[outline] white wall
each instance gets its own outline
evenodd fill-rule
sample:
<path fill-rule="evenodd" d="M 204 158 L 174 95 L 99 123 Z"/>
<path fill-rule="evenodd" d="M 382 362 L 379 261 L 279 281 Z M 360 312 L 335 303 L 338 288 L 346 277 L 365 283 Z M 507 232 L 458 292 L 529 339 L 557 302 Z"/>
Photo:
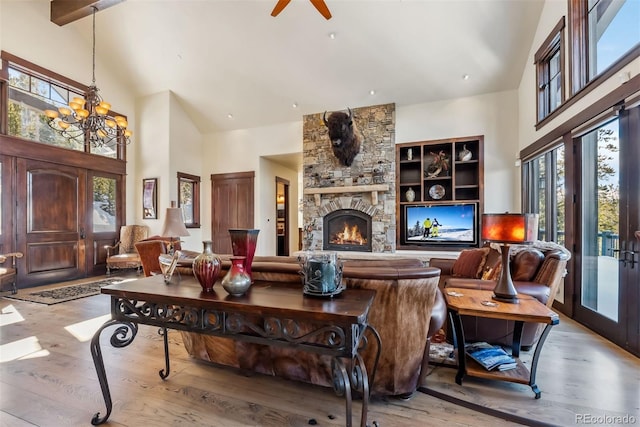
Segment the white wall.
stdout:
<path fill-rule="evenodd" d="M 261 158 L 259 163 L 260 187 L 255 189 L 256 193 L 256 205 L 260 205 L 259 216 L 255 218 L 255 227 L 261 230 L 258 239 L 257 253 L 264 255 L 275 255 L 277 245 L 276 235 L 276 177 L 280 177 L 289 181 L 289 211 L 287 212 L 289 228 L 289 244 L 290 252 L 296 251 L 298 247 L 298 236 L 297 229 L 298 225 L 297 212 L 297 171 L 288 168 L 265 158 Z"/>
<path fill-rule="evenodd" d="M 277 175 L 290 180 L 291 209 L 297 207 L 298 176 L 295 172 L 262 158 L 268 156 L 302 152 L 302 121 L 263 127 L 208 134 L 204 136 L 203 157 L 203 184 L 202 200 L 203 226 L 203 235 L 211 237 L 211 195 L 210 174 L 255 171 L 254 189 L 256 196 L 254 213 L 255 227 L 261 229 L 256 250 L 257 255 L 275 255 L 275 227 L 272 223 L 275 215 L 275 176 Z M 292 231 L 297 227 L 297 216 L 290 217 Z M 290 247 L 297 249 L 297 241 Z"/>
<path fill-rule="evenodd" d="M 200 194 L 201 199 L 203 195 L 202 187 L 206 180 L 202 175 L 205 161 L 202 155 L 203 149 L 202 145 L 203 137 L 182 107 L 177 97 L 170 91 L 169 102 L 170 110 L 169 151 L 168 168 L 168 197 L 166 205 L 160 204 L 164 208 L 169 207 L 171 201 L 178 201 L 178 191 L 177 172 L 185 173 L 201 177 Z M 210 234 L 205 238 L 201 228 L 188 228 L 190 235 L 182 238 L 184 248 L 198 251 L 202 249 L 202 240 L 210 240 Z M 201 209 L 201 223 L 210 217 Z"/>
<path fill-rule="evenodd" d="M 484 150 L 485 212 L 520 212 L 520 171 L 514 164 L 519 147 L 517 139 L 518 104 L 517 91 L 507 91 L 472 97 L 462 98 L 431 103 L 396 107 L 396 143 L 442 139 L 467 136 L 484 135 Z"/>

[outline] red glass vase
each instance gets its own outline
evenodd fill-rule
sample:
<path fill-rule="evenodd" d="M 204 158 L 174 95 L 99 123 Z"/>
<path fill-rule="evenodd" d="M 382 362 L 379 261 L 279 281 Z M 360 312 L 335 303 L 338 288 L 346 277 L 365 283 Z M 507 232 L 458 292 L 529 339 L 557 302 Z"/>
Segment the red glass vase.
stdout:
<path fill-rule="evenodd" d="M 229 229 L 232 244 L 233 256 L 241 256 L 245 257 L 244 268 L 251 280 L 253 284 L 253 280 L 251 268 L 252 262 L 255 254 L 258 235 L 260 230 L 258 229 Z"/>
<path fill-rule="evenodd" d="M 194 275 L 201 285 L 204 292 L 213 292 L 213 286 L 221 273 L 221 260 L 212 250 L 212 241 L 203 241 L 203 247 L 204 245 L 203 253 L 200 254 L 194 259 L 192 268 Z"/>

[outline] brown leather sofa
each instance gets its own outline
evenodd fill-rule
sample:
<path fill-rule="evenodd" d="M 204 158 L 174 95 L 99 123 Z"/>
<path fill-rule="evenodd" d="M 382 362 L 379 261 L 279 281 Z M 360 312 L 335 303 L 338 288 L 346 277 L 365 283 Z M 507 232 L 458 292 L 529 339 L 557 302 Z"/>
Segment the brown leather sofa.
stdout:
<path fill-rule="evenodd" d="M 427 339 L 440 328 L 446 316 L 446 309 L 439 294 L 438 283 L 440 272 L 437 268 L 425 267 L 422 262 L 417 260 L 344 261 L 343 282 L 348 288 L 376 289 L 376 295 L 369 314 L 369 323 L 379 332 L 382 343 L 382 350 L 374 382 L 370 387 L 372 395 L 409 395 L 415 391 L 423 378 L 428 357 Z M 183 340 L 188 353 L 193 357 L 214 363 L 329 387 L 332 387 L 331 362 L 330 358 L 293 349 L 259 345 L 193 333 L 182 332 Z M 298 284 L 302 293 L 300 268 L 295 257 L 256 257 L 252 265 L 254 280 L 264 280 L 279 283 Z M 371 338 L 363 354 L 367 368 L 372 366 L 376 350 L 375 342 Z M 223 270 L 228 267 L 228 262 L 223 255 Z"/>
<path fill-rule="evenodd" d="M 520 293 L 532 296 L 551 309 L 554 298 L 565 275 L 567 263 L 571 254 L 565 249 L 550 242 L 539 242 L 537 246 L 513 247 L 510 254 L 511 261 L 510 268 L 515 289 Z M 492 247 L 468 250 L 487 252 L 480 265 L 458 267 L 457 263 L 459 259 L 432 258 L 429 263 L 432 267 L 440 268 L 441 272 L 439 287 L 445 292 L 448 287 L 493 290 L 500 270 L 500 253 Z M 495 344 L 511 346 L 513 337 L 514 322 L 496 319 L 480 318 L 473 316 L 462 316 L 463 326 L 466 342 L 484 341 Z M 543 330 L 543 324 L 524 323 L 521 347 L 526 350 L 535 344 Z M 447 328 L 447 336 L 451 341 L 451 328 Z M 460 256 L 472 255 L 463 251 Z M 469 275 L 470 270 L 476 274 Z"/>

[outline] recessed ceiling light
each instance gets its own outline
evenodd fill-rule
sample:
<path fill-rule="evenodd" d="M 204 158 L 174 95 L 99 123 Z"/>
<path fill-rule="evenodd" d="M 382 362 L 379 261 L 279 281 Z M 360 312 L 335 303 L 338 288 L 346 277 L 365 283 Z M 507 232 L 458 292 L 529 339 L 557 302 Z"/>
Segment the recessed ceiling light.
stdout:
<path fill-rule="evenodd" d="M 229 113 L 227 115 L 228 120 L 229 119 L 233 119 L 233 114 Z"/>
<path fill-rule="evenodd" d="M 333 40 L 336 39 L 336 34 L 333 32 L 332 32 L 328 34 L 329 38 Z"/>
<path fill-rule="evenodd" d="M 292 105 L 293 108 L 297 108 L 298 106 L 298 104 L 294 102 Z"/>
<path fill-rule="evenodd" d="M 464 74 L 462 77 L 463 80 L 469 80 L 470 76 L 468 74 Z"/>
<path fill-rule="evenodd" d="M 372 89 L 372 90 L 369 91 L 370 96 L 371 95 L 375 95 L 376 93 L 376 91 Z"/>

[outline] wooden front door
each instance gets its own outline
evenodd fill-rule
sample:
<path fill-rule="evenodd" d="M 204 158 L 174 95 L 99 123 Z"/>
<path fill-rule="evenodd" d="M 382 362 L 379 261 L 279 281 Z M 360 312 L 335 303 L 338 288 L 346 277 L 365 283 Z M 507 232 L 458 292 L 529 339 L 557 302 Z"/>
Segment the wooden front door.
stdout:
<path fill-rule="evenodd" d="M 239 172 L 241 173 L 217 174 L 211 175 L 211 183 L 212 239 L 214 252 L 218 254 L 232 254 L 232 248 L 228 228 L 254 228 L 254 172 Z"/>
<path fill-rule="evenodd" d="M 85 260 L 85 237 L 86 173 L 83 169 L 46 162 L 18 158 L 17 167 L 17 191 L 18 207 L 16 219 L 17 231 L 17 250 L 25 254 L 25 266 L 19 270 L 18 282 L 21 288 L 43 283 L 49 283 L 83 277 L 86 271 Z"/>

